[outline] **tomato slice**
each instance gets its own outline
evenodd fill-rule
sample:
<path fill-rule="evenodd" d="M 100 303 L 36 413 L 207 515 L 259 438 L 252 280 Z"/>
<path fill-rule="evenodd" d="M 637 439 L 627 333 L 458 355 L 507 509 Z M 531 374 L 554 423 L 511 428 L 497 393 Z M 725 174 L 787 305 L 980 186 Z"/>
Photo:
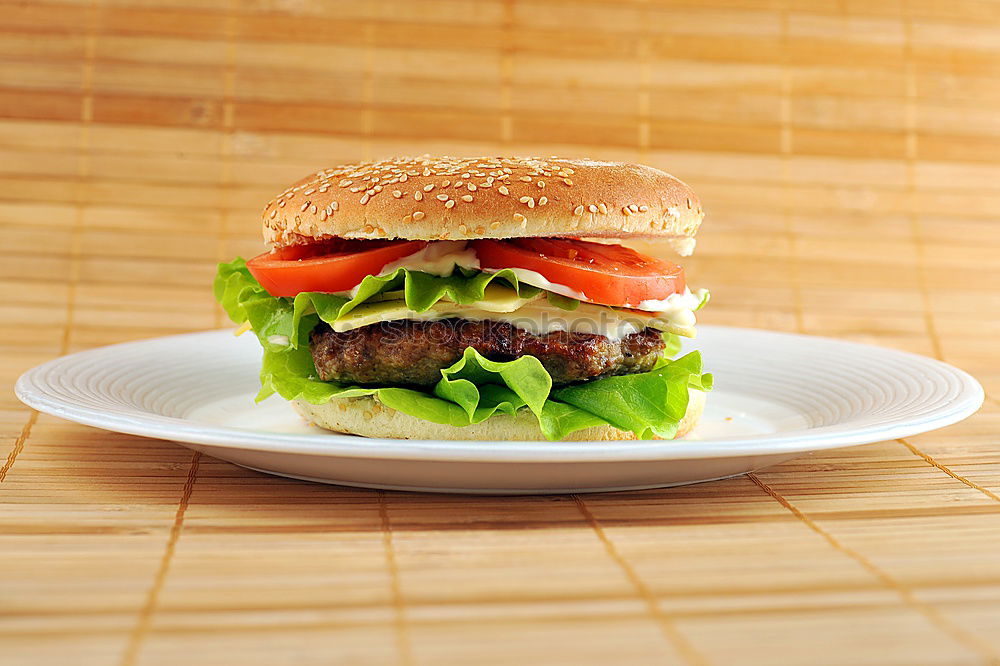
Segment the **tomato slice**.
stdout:
<path fill-rule="evenodd" d="M 427 241 L 398 241 L 334 239 L 321 243 L 284 247 L 255 257 L 247 262 L 248 269 L 269 294 L 276 297 L 292 297 L 302 292 L 337 292 L 348 291 L 360 283 L 366 276 L 379 273 L 386 265 L 420 250 L 427 245 Z"/>
<path fill-rule="evenodd" d="M 473 242 L 482 268 L 492 270 L 507 268 L 520 268 L 536 272 L 552 283 L 565 286 L 584 295 L 586 301 L 605 305 L 638 308 L 643 301 L 662 300 L 675 293 L 684 293 L 686 286 L 683 270 L 680 266 L 645 255 L 626 247 L 572 239 L 554 238 L 518 238 L 501 240 L 479 240 Z M 535 285 L 546 289 L 544 284 Z"/>

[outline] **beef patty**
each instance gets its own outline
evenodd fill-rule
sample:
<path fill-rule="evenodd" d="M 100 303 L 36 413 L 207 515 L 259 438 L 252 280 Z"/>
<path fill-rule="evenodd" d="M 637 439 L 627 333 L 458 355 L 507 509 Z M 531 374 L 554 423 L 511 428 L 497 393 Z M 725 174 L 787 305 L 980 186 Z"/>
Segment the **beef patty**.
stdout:
<path fill-rule="evenodd" d="M 311 351 L 320 379 L 358 384 L 433 385 L 441 378 L 440 370 L 456 362 L 467 347 L 471 347 L 487 358 L 497 361 L 508 361 L 528 354 L 539 359 L 557 385 L 605 376 L 645 372 L 652 368 L 665 346 L 660 332 L 649 328 L 616 341 L 595 334 L 554 332 L 538 336 L 505 322 L 446 319 L 435 321 L 401 320 L 370 325 L 342 333 L 334 332 L 326 323 L 320 323 L 311 333 Z"/>

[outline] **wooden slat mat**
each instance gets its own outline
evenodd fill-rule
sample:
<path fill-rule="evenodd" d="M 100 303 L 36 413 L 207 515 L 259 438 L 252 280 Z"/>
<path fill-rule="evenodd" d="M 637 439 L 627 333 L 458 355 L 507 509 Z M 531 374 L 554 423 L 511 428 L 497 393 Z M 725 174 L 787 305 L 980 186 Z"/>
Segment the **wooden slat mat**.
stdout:
<path fill-rule="evenodd" d="M 496 0 L 325 2 L 314 0 L 0 0 L 0 310 L 0 563 L 0 663 L 6 664 L 793 664 L 980 664 L 1000 660 L 1000 117 L 1000 4 L 975 0 L 870 0 L 863 2 Z M 804 457 L 754 475 L 688 488 L 582 497 L 466 498 L 342 489 L 267 477 L 162 442 L 93 430 L 34 413 L 17 402 L 10 387 L 20 372 L 55 355 L 115 342 L 223 326 L 208 286 L 217 260 L 258 252 L 258 209 L 279 187 L 313 169 L 342 161 L 416 152 L 561 154 L 643 161 L 682 176 L 701 194 L 709 215 L 687 274 L 715 296 L 702 321 L 832 336 L 927 354 L 964 367 L 984 382 L 989 397 L 981 413 L 959 425 L 919 437 Z"/>

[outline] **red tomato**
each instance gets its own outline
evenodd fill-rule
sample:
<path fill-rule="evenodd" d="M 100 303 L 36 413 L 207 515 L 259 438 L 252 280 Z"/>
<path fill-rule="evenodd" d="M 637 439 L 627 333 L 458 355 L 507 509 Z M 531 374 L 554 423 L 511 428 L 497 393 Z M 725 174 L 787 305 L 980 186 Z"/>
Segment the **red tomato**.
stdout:
<path fill-rule="evenodd" d="M 686 285 L 683 270 L 680 266 L 641 254 L 627 247 L 572 239 L 552 238 L 519 238 L 502 240 L 480 240 L 473 243 L 483 269 L 521 268 L 537 272 L 550 282 L 566 286 L 585 295 L 587 301 L 610 306 L 637 307 L 642 301 L 665 299 L 672 294 L 685 292 Z"/>
<path fill-rule="evenodd" d="M 302 292 L 335 292 L 348 291 L 361 282 L 365 276 L 379 273 L 386 265 L 420 250 L 427 245 L 427 241 L 335 240 L 314 244 L 284 247 L 255 257 L 247 262 L 248 269 L 257 280 L 273 297 L 292 297 Z"/>

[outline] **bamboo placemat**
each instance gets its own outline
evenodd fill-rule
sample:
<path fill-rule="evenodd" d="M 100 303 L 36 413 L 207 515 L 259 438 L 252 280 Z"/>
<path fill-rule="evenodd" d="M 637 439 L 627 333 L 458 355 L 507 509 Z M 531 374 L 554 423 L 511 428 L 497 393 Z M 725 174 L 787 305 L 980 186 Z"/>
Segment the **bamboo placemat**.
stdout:
<path fill-rule="evenodd" d="M 1000 121 L 1000 6 L 975 0 L 868 0 L 864 2 L 497 0 L 447 0 L 326 3 L 304 0 L 100 0 L 25 2 L 0 0 L 0 222 L 2 237 L 0 463 L 0 662 L 6 664 L 730 664 L 976 664 L 1000 660 L 1000 351 Z M 288 181 L 333 162 L 416 152 L 558 154 L 623 159 L 663 167 L 693 184 L 709 210 L 697 256 L 685 262 L 691 281 L 714 291 L 702 321 L 832 336 L 923 353 L 975 373 L 988 389 L 983 411 L 963 424 L 923 436 L 801 458 L 754 475 L 688 488 L 580 497 L 464 498 L 334 488 L 262 476 L 173 445 L 69 424 L 25 409 L 8 388 L 23 370 L 59 354 L 104 344 L 224 325 L 208 289 L 216 261 L 259 251 L 257 210 Z"/>

